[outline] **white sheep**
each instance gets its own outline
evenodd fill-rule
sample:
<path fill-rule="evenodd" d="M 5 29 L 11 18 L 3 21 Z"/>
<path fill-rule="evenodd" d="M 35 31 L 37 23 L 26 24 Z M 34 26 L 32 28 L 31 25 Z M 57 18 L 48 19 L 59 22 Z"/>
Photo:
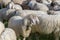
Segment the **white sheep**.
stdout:
<path fill-rule="evenodd" d="M 35 1 L 30 1 L 28 5 L 31 9 L 36 10 L 46 11 L 46 13 L 49 9 L 45 4 L 39 3 Z"/>
<path fill-rule="evenodd" d="M 23 35 L 23 40 L 27 39 L 25 38 L 28 37 L 31 31 L 31 28 L 29 27 L 25 27 L 27 26 L 26 23 L 26 19 L 24 22 L 24 19 L 22 17 L 18 16 L 14 16 L 11 18 L 10 19 L 8 23 L 8 27 L 13 29 L 13 31 L 14 29 L 17 36 L 18 38 L 20 34 L 22 37 Z"/>
<path fill-rule="evenodd" d="M 5 28 L 4 24 L 0 21 L 0 36 L 1 34 Z"/>
<path fill-rule="evenodd" d="M 47 14 L 47 12 L 39 11 L 33 10 L 35 11 L 31 10 L 20 10 L 16 11 L 16 12 L 15 16 L 19 16 L 24 17 L 30 14 L 39 14 L 37 15 L 42 14 L 48 15 Z"/>
<path fill-rule="evenodd" d="M 18 15 L 11 18 L 10 19 L 8 23 L 8 27 L 14 29 L 16 33 L 16 35 L 19 37 L 19 35 L 22 35 L 24 37 L 23 40 L 25 40 L 27 36 L 28 37 L 31 32 L 31 27 L 29 27 L 30 25 L 29 25 L 30 23 L 35 24 L 39 22 L 39 20 L 37 18 L 34 18 L 34 17 L 30 16 L 30 14 L 27 15 L 26 13 L 28 12 L 25 13 L 26 15 L 24 15 L 22 16 L 22 15 L 19 16 Z M 44 14 L 42 14 L 43 12 L 40 14 L 39 12 L 35 13 L 36 15 L 44 15 Z M 35 11 L 32 11 L 32 13 L 31 14 L 34 14 L 33 12 L 35 12 Z M 27 21 L 26 19 L 28 19 Z M 31 20 L 29 21 L 29 20 Z M 35 22 L 35 21 L 37 21 Z M 45 14 L 46 15 L 46 14 Z M 35 20 L 35 21 L 34 20 Z M 32 22 L 33 22 L 33 23 Z"/>
<path fill-rule="evenodd" d="M 0 14 L 2 19 L 7 20 L 15 14 L 15 9 L 10 9 L 4 8 L 0 10 Z"/>
<path fill-rule="evenodd" d="M 47 15 L 47 13 L 42 11 L 33 11 L 33 10 L 18 10 L 16 11 L 16 15 L 9 20 L 8 27 L 13 28 L 16 31 L 17 36 L 19 36 L 19 34 L 21 34 L 21 33 L 19 33 L 20 30 L 22 30 L 26 32 L 25 34 L 23 34 L 24 40 L 25 40 L 25 38 L 29 36 L 30 30 L 27 31 L 27 32 L 25 31 L 26 29 L 24 29 L 24 30 L 19 28 L 21 26 L 22 27 L 21 25 L 23 25 L 23 24 L 19 24 L 21 22 L 21 23 L 24 23 L 22 21 L 19 21 L 22 20 L 22 18 L 24 18 L 26 16 L 30 14 L 44 15 L 43 14 Z M 15 23 L 15 22 L 17 22 Z M 15 22 L 14 21 L 15 21 Z M 20 25 L 20 26 L 19 25 Z M 16 28 L 16 29 L 15 29 Z M 18 28 L 19 28 L 19 29 Z M 18 29 L 18 30 L 17 29 Z M 23 33 L 23 32 L 22 32 Z M 27 33 L 28 32 L 28 33 Z M 18 34 L 19 33 L 19 34 Z M 27 34 L 26 33 L 27 33 Z"/>
<path fill-rule="evenodd" d="M 22 7 L 19 5 L 12 2 L 10 2 L 7 6 L 7 8 L 12 9 L 18 10 L 22 10 Z"/>
<path fill-rule="evenodd" d="M 32 14 L 34 15 L 29 15 L 26 17 L 24 17 L 25 25 L 28 25 L 24 27 L 31 27 L 31 31 L 33 32 L 37 32 L 41 34 L 49 34 L 53 33 L 55 38 L 55 40 L 59 40 L 60 32 L 60 15 L 40 15 Z M 13 25 L 12 22 L 12 20 L 10 24 Z M 21 20 L 20 24 L 22 22 Z M 14 20 L 14 22 L 15 22 L 15 21 Z M 24 23 L 23 22 L 23 24 L 24 24 Z"/>
<path fill-rule="evenodd" d="M 0 40 L 16 40 L 17 38 L 16 39 L 16 35 L 14 31 L 15 30 L 9 29 L 11 28 L 6 28 L 2 33 L 0 36 Z"/>
<path fill-rule="evenodd" d="M 31 16 L 31 18 L 33 20 L 29 21 L 31 20 L 27 17 L 30 17 L 30 16 L 27 16 L 26 19 L 28 23 L 30 21 L 30 24 L 27 23 L 27 25 L 30 25 L 28 26 L 32 28 L 31 31 L 33 32 L 37 32 L 41 34 L 51 34 L 53 31 L 55 39 L 55 40 L 59 40 L 60 32 L 59 34 L 60 30 L 60 15 L 35 15 L 35 14 Z"/>

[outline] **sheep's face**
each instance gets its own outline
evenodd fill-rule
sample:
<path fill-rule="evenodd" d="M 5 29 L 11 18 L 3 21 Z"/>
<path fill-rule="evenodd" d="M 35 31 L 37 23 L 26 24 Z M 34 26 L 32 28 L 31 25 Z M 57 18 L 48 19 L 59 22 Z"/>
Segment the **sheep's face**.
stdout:
<path fill-rule="evenodd" d="M 27 30 L 33 26 L 34 25 L 39 24 L 39 20 L 37 16 L 33 15 L 28 15 L 23 21 L 23 25 L 25 26 Z"/>
<path fill-rule="evenodd" d="M 30 21 L 32 25 L 35 25 L 39 23 L 39 20 L 37 16 L 35 15 L 30 15 Z"/>
<path fill-rule="evenodd" d="M 34 25 L 39 24 L 39 20 L 37 16 L 32 14 L 33 15 L 28 15 L 28 16 L 25 23 L 26 24 L 30 25 L 30 26 Z M 27 22 L 28 23 L 26 23 L 26 22 Z"/>

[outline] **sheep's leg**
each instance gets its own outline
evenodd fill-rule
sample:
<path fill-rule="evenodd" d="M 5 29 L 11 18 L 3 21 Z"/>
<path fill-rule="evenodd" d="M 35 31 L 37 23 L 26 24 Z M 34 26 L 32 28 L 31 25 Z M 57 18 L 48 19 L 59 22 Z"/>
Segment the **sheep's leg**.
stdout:
<path fill-rule="evenodd" d="M 23 40 L 26 40 L 26 38 L 23 38 Z"/>
<path fill-rule="evenodd" d="M 59 30 L 60 32 L 59 28 L 57 28 L 54 33 L 55 40 L 59 40 Z"/>
<path fill-rule="evenodd" d="M 26 37 L 30 37 L 29 36 L 31 32 L 31 28 L 30 26 L 28 30 L 26 30 L 23 26 L 22 32 L 23 30 L 23 38 L 24 36 L 23 40 L 26 40 Z"/>

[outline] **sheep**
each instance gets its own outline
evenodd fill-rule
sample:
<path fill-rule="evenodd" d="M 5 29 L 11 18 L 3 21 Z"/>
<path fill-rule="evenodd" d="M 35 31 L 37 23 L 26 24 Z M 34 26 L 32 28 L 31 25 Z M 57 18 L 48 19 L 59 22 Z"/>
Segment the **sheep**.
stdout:
<path fill-rule="evenodd" d="M 49 10 L 48 13 L 50 15 L 60 15 L 60 11 Z"/>
<path fill-rule="evenodd" d="M 31 30 L 30 26 L 29 28 L 25 26 L 28 26 L 26 25 L 26 21 L 22 21 L 24 20 L 22 17 L 18 16 L 14 16 L 11 18 L 10 19 L 8 23 L 8 28 L 13 28 L 11 29 L 15 30 L 15 32 L 18 38 L 20 34 L 22 37 L 23 35 L 23 40 L 25 40 L 29 35 L 31 31 Z"/>
<path fill-rule="evenodd" d="M 41 34 L 47 34 L 48 35 L 48 34 L 54 33 L 55 40 L 59 40 L 60 33 L 59 32 L 60 32 L 60 15 L 35 15 L 35 14 L 31 15 L 31 19 L 29 19 L 30 17 L 29 15 L 26 17 L 26 20 L 27 20 L 27 25 L 29 25 L 29 27 L 31 27 L 31 30 L 34 33 L 34 32 L 37 32 Z M 30 24 L 28 24 L 28 22 L 30 21 Z M 28 20 L 30 20 L 28 21 Z"/>
<path fill-rule="evenodd" d="M 0 14 L 2 19 L 7 20 L 11 17 L 15 15 L 15 9 L 12 9 L 4 8 L 0 10 Z"/>
<path fill-rule="evenodd" d="M 5 28 L 4 24 L 0 21 L 0 36 L 1 34 Z"/>
<path fill-rule="evenodd" d="M 19 5 L 12 2 L 10 2 L 7 6 L 7 8 L 12 9 L 18 10 L 22 10 L 22 7 Z"/>
<path fill-rule="evenodd" d="M 16 35 L 14 31 L 15 30 L 9 29 L 11 28 L 6 28 L 2 33 L 0 36 L 0 40 L 16 40 Z"/>
<path fill-rule="evenodd" d="M 34 20 L 38 23 L 38 19 L 36 18 L 33 20 L 33 18 L 30 16 L 27 18 L 26 16 L 30 15 L 30 14 L 36 14 L 36 15 L 44 15 L 43 13 L 45 13 L 40 11 L 39 12 L 31 11 L 32 13 L 29 14 L 26 14 L 28 11 L 26 13 L 24 11 L 23 14 L 19 16 L 18 14 L 17 16 L 14 16 L 11 18 L 10 19 L 8 23 L 8 27 L 11 28 L 15 30 L 17 37 L 19 37 L 19 35 L 21 35 L 25 38 L 22 39 L 25 40 L 27 36 L 28 37 L 31 32 L 31 28 L 30 27 L 28 27 L 30 23 L 28 23 L 26 22 L 27 20 L 24 19 L 29 19 L 30 21 L 27 22 L 30 22 L 31 20 L 33 20 L 34 23 L 31 24 L 35 24 Z M 23 15 L 25 13 L 26 15 Z M 41 14 L 39 12 L 41 12 Z M 47 14 L 44 14 L 47 15 Z M 28 24 L 28 25 L 25 25 Z M 20 12 L 20 11 L 19 11 Z M 35 13 L 34 12 L 35 12 Z M 23 15 L 23 16 L 22 15 Z M 32 19 L 31 19 L 32 18 Z M 30 19 L 31 19 L 31 20 Z"/>
<path fill-rule="evenodd" d="M 47 12 L 39 11 L 33 10 L 35 11 L 31 10 L 20 10 L 16 11 L 16 12 L 15 16 L 19 16 L 24 17 L 30 14 L 39 14 L 37 15 L 42 14 L 48 15 L 47 14 Z"/>
<path fill-rule="evenodd" d="M 53 32 L 54 33 L 55 40 L 59 40 L 59 36 L 60 36 L 59 32 L 60 32 L 60 19 L 59 18 L 60 18 L 60 15 L 36 15 L 37 14 L 29 15 L 23 18 L 23 21 L 25 21 L 25 25 L 28 25 L 24 27 L 28 27 L 28 28 L 31 27 L 31 30 L 34 33 L 34 32 L 37 32 L 41 34 L 51 34 Z M 12 25 L 15 26 L 15 21 L 14 22 L 12 21 L 13 18 L 11 19 L 11 21 L 8 22 L 11 22 L 8 25 L 11 25 L 11 28 L 12 28 Z M 23 22 L 22 21 L 20 23 Z M 16 22 L 16 23 L 19 24 Z M 30 33 L 30 30 L 29 33 Z M 12 23 L 14 23 L 12 24 Z M 15 19 L 16 20 L 16 19 Z M 24 24 L 24 23 L 23 23 Z M 14 24 L 14 25 L 13 24 Z M 27 29 L 27 28 L 26 28 Z"/>
<path fill-rule="evenodd" d="M 4 9 L 0 9 L 0 17 L 3 21 L 3 16 L 4 18 L 3 14 L 5 14 L 5 10 L 6 12 L 7 8 L 2 8 Z"/>
<path fill-rule="evenodd" d="M 14 30 L 17 30 L 16 35 L 17 34 L 19 37 L 18 31 L 18 29 L 17 31 L 18 28 L 20 26 L 16 25 L 20 22 L 16 19 L 22 20 L 21 19 L 28 15 L 31 14 L 36 14 L 41 15 L 39 14 L 43 15 L 43 14 L 47 15 L 47 13 L 42 11 L 38 11 L 26 10 L 19 10 L 15 12 L 17 13 L 14 15 L 18 17 L 15 17 L 10 18 L 8 25 L 8 27 L 14 28 L 13 29 L 17 26 L 19 26 Z M 15 25 L 14 20 L 15 22 L 15 19 L 17 24 Z M 13 22 L 14 26 L 12 24 Z M 24 36 L 23 36 L 24 38 L 26 37 Z M 17 23 L 17 21 L 18 21 L 18 22 Z M 12 26 L 10 26 L 10 25 L 11 25 Z M 27 35 L 28 35 L 28 34 L 27 33 Z M 21 17 L 22 17 L 22 18 L 21 18 Z"/>
<path fill-rule="evenodd" d="M 45 4 L 39 3 L 35 1 L 30 1 L 28 5 L 32 10 L 39 10 L 47 12 L 49 9 Z"/>

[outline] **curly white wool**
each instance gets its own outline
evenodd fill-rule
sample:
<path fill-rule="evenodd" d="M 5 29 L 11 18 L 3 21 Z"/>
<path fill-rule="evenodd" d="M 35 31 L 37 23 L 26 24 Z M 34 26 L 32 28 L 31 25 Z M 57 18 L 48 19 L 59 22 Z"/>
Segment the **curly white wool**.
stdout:
<path fill-rule="evenodd" d="M 0 21 L 0 36 L 1 34 L 5 28 L 4 24 Z"/>
<path fill-rule="evenodd" d="M 33 25 L 32 26 L 32 32 L 37 32 L 41 34 L 41 33 L 44 34 L 49 34 L 53 32 L 55 36 L 54 35 L 55 39 L 56 40 L 58 39 L 59 40 L 60 32 L 60 15 L 40 15 L 38 16 L 37 14 L 37 18 L 39 19 L 39 24 Z M 36 21 L 35 22 L 36 24 Z"/>
<path fill-rule="evenodd" d="M 11 28 L 6 28 L 3 32 L 0 37 L 1 40 L 16 40 L 16 35 L 14 31 L 15 30 L 9 29 Z"/>
<path fill-rule="evenodd" d="M 43 14 L 47 15 L 47 12 L 39 11 L 33 10 L 35 11 L 31 10 L 20 10 L 16 11 L 16 14 L 14 15 L 24 17 L 30 14 L 35 14 L 39 15 Z"/>
<path fill-rule="evenodd" d="M 4 8 L 0 10 L 0 12 L 1 18 L 7 20 L 14 15 L 15 15 L 15 9 L 10 9 Z"/>
<path fill-rule="evenodd" d="M 28 5 L 31 9 L 35 10 L 39 10 L 47 12 L 49 9 L 45 4 L 39 3 L 35 1 L 30 1 Z"/>
<path fill-rule="evenodd" d="M 8 23 L 8 27 L 13 29 L 13 31 L 14 29 L 18 38 L 20 34 L 21 35 L 24 37 L 23 40 L 27 39 L 25 38 L 28 37 L 31 31 L 31 29 L 30 27 L 27 31 L 26 28 L 27 28 L 25 24 L 26 24 L 26 22 L 24 23 L 23 19 L 24 20 L 22 17 L 18 16 L 15 16 L 11 18 L 10 19 Z"/>

